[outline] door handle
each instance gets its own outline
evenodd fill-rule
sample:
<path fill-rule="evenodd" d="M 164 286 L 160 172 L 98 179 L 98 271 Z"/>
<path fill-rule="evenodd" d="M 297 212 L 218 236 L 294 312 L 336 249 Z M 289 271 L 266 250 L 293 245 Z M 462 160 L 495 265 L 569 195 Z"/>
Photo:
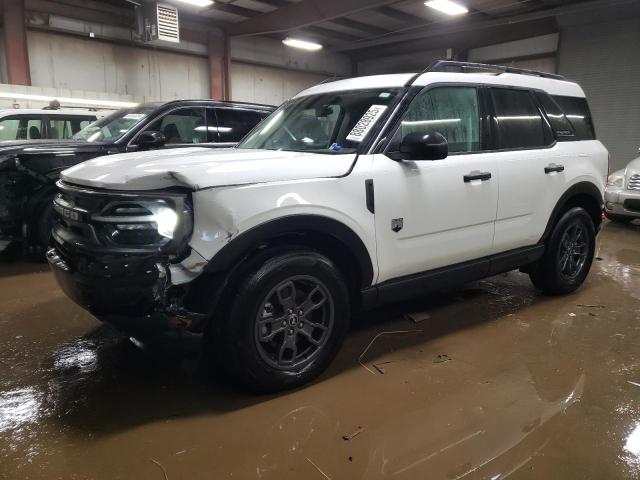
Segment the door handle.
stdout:
<path fill-rule="evenodd" d="M 491 179 L 492 175 L 490 172 L 486 172 L 474 171 L 468 174 L 464 175 L 464 182 L 467 183 L 476 180 L 486 181 L 490 179 Z"/>
<path fill-rule="evenodd" d="M 553 172 L 563 172 L 565 168 L 563 165 L 549 164 L 549 165 L 545 167 L 545 174 L 549 174 Z"/>

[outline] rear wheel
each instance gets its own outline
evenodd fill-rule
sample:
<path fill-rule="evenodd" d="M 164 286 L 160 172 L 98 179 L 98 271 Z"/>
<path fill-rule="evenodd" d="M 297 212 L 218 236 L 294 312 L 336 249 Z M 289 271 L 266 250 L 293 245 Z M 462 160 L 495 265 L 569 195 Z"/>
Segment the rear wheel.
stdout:
<path fill-rule="evenodd" d="M 546 293 L 554 295 L 570 293 L 578 288 L 584 281 L 591 267 L 595 249 L 595 228 L 589 215 L 583 208 L 575 207 L 565 213 L 557 223 L 552 232 L 543 258 L 537 262 L 531 270 L 530 277 L 535 286 Z"/>
<path fill-rule="evenodd" d="M 245 388 L 258 392 L 272 392 L 296 387 L 309 382 L 326 369 L 340 348 L 348 329 L 350 312 L 347 288 L 338 270 L 327 257 L 312 251 L 298 251 L 276 255 L 257 266 L 240 280 L 236 295 L 229 303 L 220 328 L 215 329 L 221 337 L 206 343 L 222 350 L 216 357 L 223 361 L 228 378 Z"/>

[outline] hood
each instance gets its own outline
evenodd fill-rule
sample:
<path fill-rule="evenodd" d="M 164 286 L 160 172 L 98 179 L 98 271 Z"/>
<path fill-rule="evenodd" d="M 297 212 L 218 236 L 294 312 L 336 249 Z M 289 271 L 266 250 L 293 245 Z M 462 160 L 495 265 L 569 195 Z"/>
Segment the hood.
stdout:
<path fill-rule="evenodd" d="M 122 190 L 145 190 L 160 189 L 175 186 L 185 186 L 193 190 L 222 186 L 341 176 L 347 174 L 355 158 L 355 154 L 320 154 L 296 152 L 246 149 L 235 149 L 182 148 L 112 155 L 98 158 L 84 162 L 62 172 L 61 177 L 65 182 L 98 188 Z"/>
<path fill-rule="evenodd" d="M 26 141 L 6 141 L 0 142 L 0 155 L 25 154 L 46 154 L 72 151 L 97 151 L 105 148 L 105 144 L 84 141 L 72 140 L 30 140 Z"/>

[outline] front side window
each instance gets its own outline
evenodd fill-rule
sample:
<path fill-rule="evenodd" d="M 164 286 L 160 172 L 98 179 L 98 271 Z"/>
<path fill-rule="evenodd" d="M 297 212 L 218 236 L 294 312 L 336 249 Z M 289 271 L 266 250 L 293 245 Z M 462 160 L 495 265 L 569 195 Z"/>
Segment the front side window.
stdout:
<path fill-rule="evenodd" d="M 75 134 L 71 137 L 76 140 L 83 140 L 91 142 L 104 142 L 115 141 L 124 135 L 146 119 L 161 105 L 159 104 L 150 103 L 131 108 L 119 110 L 90 124 Z"/>
<path fill-rule="evenodd" d="M 195 107 L 191 108 L 183 108 L 173 111 L 154 122 L 144 130 L 151 131 L 158 131 L 164 134 L 167 144 L 195 144 L 207 142 L 207 131 L 205 115 L 205 109 L 202 107 Z"/>
<path fill-rule="evenodd" d="M 266 119 L 239 144 L 239 148 L 294 151 L 314 153 L 349 154 L 357 152 L 360 144 L 365 141 L 383 116 L 390 105 L 398 96 L 400 89 L 377 89 L 375 90 L 333 92 L 296 98 L 282 106 Z M 220 121 L 220 128 L 225 124 Z"/>
<path fill-rule="evenodd" d="M 548 143 L 545 139 L 545 131 L 542 117 L 529 91 L 513 89 L 491 88 L 491 96 L 493 100 L 495 117 L 497 126 L 500 148 L 505 149 L 543 147 Z"/>
<path fill-rule="evenodd" d="M 450 153 L 454 153 L 479 151 L 481 147 L 480 142 L 480 117 L 477 92 L 476 87 L 438 87 L 424 91 L 418 95 L 410 106 L 392 142 L 392 150 L 396 150 L 399 145 L 406 135 L 416 132 L 422 133 L 437 132 L 443 135 L 447 140 Z"/>

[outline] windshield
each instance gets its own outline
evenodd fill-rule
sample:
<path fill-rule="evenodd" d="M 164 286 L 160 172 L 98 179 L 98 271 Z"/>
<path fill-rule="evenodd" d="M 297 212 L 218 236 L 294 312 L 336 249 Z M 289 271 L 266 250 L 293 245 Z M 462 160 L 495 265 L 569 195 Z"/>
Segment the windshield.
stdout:
<path fill-rule="evenodd" d="M 142 121 L 150 114 L 158 108 L 159 104 L 145 104 L 132 108 L 119 110 L 89 125 L 76 133 L 72 138 L 76 140 L 85 140 L 89 142 L 114 141 L 122 136 L 136 125 Z"/>
<path fill-rule="evenodd" d="M 380 89 L 376 90 L 334 92 L 297 98 L 286 103 L 266 119 L 239 144 L 238 148 L 296 151 L 303 152 L 342 154 L 355 153 L 359 145 L 383 115 L 386 109 L 399 94 L 400 89 Z"/>

